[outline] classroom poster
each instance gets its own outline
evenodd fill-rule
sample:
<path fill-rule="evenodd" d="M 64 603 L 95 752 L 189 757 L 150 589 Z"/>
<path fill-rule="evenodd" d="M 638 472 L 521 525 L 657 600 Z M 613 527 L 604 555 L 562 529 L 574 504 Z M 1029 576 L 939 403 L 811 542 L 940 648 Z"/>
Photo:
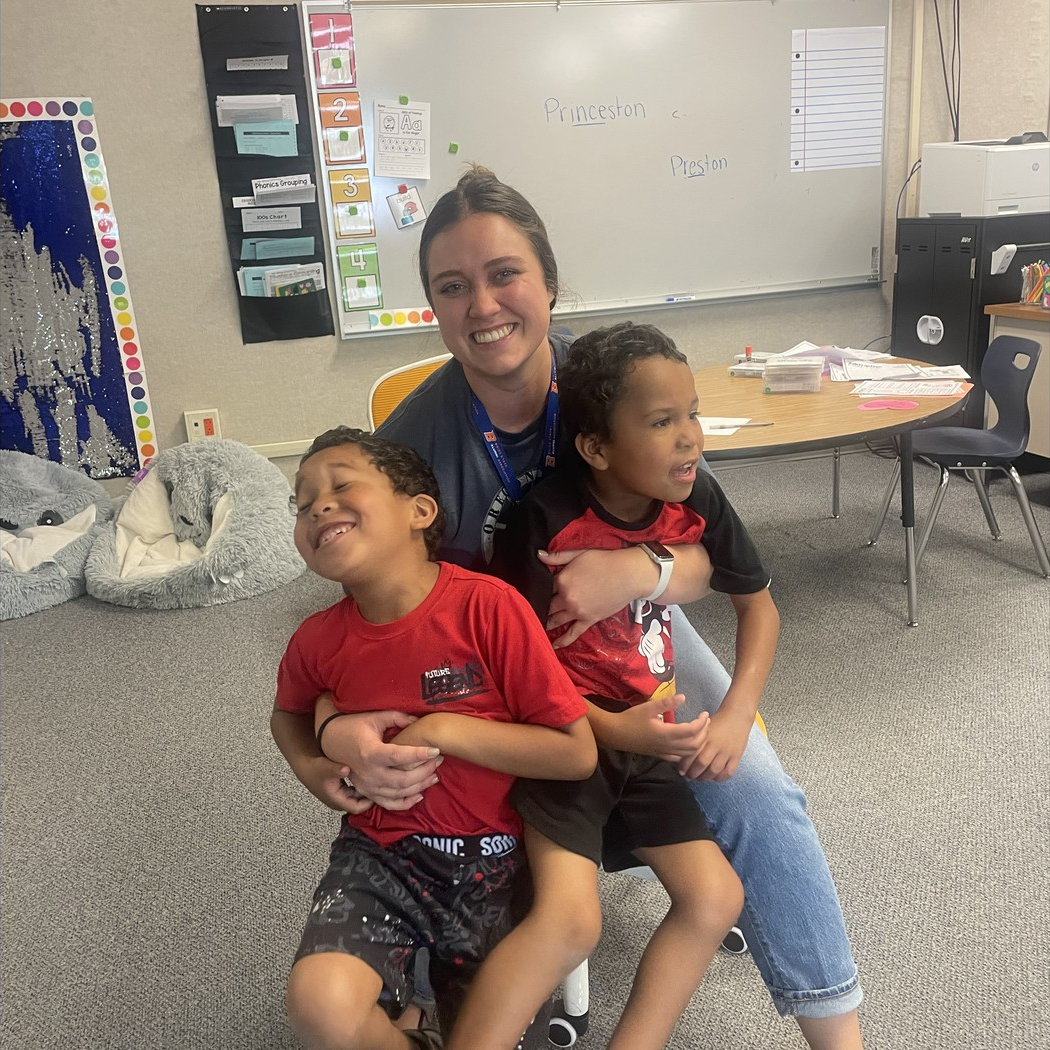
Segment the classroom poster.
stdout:
<path fill-rule="evenodd" d="M 98 479 L 133 475 L 157 453 L 140 341 L 91 100 L 83 98 L 36 98 L 0 101 L 0 269 L 5 290 L 2 306 L 2 349 L 0 359 L 0 447 L 49 459 Z"/>
<path fill-rule="evenodd" d="M 395 194 L 376 181 L 381 174 L 395 171 L 406 178 L 429 178 L 429 104 L 411 105 L 407 99 L 382 104 L 398 111 L 395 125 L 386 135 L 373 138 L 385 157 L 372 156 L 366 126 L 368 105 L 362 101 L 362 87 L 368 89 L 368 70 L 358 71 L 352 14 L 348 0 L 321 0 L 303 4 L 303 21 L 312 56 L 309 65 L 316 132 L 321 145 L 322 185 L 327 185 L 325 202 L 332 259 L 339 276 L 340 293 L 336 299 L 340 333 L 343 338 L 385 329 L 393 330 L 435 324 L 430 307 L 391 308 L 386 304 L 380 270 L 380 255 L 375 241 L 381 223 L 401 230 L 420 229 L 427 214 L 418 188 L 401 182 Z"/>

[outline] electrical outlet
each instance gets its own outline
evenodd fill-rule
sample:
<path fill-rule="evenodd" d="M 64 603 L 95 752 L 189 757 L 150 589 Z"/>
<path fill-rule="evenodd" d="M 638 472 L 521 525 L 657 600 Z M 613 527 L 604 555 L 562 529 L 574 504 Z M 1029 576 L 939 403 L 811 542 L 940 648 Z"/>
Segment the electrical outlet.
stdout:
<path fill-rule="evenodd" d="M 209 438 L 222 438 L 218 409 L 184 411 L 185 428 L 188 442 L 194 443 Z"/>

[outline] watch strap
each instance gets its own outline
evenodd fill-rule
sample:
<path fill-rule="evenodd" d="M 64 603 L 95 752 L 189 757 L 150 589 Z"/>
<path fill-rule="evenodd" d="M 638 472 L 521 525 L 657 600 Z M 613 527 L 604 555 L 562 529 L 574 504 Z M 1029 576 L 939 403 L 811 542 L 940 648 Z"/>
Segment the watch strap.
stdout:
<path fill-rule="evenodd" d="M 654 603 L 665 591 L 670 581 L 674 565 L 674 558 L 659 557 L 646 543 L 639 544 L 659 570 L 659 576 L 655 589 L 648 595 L 644 599 Z"/>

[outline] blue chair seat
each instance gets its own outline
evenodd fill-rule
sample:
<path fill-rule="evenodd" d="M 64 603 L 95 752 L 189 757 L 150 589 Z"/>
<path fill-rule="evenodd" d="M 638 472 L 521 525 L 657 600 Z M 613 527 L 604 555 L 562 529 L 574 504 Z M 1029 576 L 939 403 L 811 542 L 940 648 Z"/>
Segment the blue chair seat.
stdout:
<path fill-rule="evenodd" d="M 1027 398 L 1041 351 L 1040 343 L 1017 336 L 1002 335 L 993 340 L 987 349 L 981 371 L 981 380 L 998 413 L 998 420 L 993 427 L 984 429 L 952 426 L 916 430 L 913 437 L 913 454 L 940 469 L 940 481 L 916 550 L 915 567 L 917 572 L 945 496 L 952 471 L 964 471 L 973 483 L 993 539 L 1000 539 L 1000 531 L 989 497 L 986 478 L 987 471 L 999 471 L 1009 479 L 1023 516 L 1043 577 L 1050 577 L 1050 558 L 1035 521 L 1026 492 L 1013 463 L 1026 449 L 1030 430 L 1030 416 Z M 878 540 L 900 473 L 900 462 L 898 458 L 868 541 L 871 546 Z"/>
<path fill-rule="evenodd" d="M 938 465 L 943 465 L 949 468 L 994 467 L 1008 469 L 1019 455 L 1011 438 L 986 430 L 978 430 L 966 427 L 939 427 L 924 431 L 915 431 L 913 439 L 914 455 Z"/>

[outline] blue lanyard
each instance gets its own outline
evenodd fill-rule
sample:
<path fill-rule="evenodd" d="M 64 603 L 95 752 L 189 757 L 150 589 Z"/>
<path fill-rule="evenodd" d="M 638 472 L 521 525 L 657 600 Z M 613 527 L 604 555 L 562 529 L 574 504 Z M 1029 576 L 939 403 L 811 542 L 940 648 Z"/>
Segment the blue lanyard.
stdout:
<path fill-rule="evenodd" d="M 472 392 L 471 409 L 474 422 L 485 443 L 496 470 L 507 493 L 515 503 L 521 500 L 523 493 L 517 477 L 511 466 L 505 450 L 484 406 Z M 550 388 L 546 401 L 545 433 L 543 453 L 540 464 L 541 476 L 555 467 L 559 428 L 559 412 L 556 363 L 553 350 L 551 356 L 551 377 Z"/>

